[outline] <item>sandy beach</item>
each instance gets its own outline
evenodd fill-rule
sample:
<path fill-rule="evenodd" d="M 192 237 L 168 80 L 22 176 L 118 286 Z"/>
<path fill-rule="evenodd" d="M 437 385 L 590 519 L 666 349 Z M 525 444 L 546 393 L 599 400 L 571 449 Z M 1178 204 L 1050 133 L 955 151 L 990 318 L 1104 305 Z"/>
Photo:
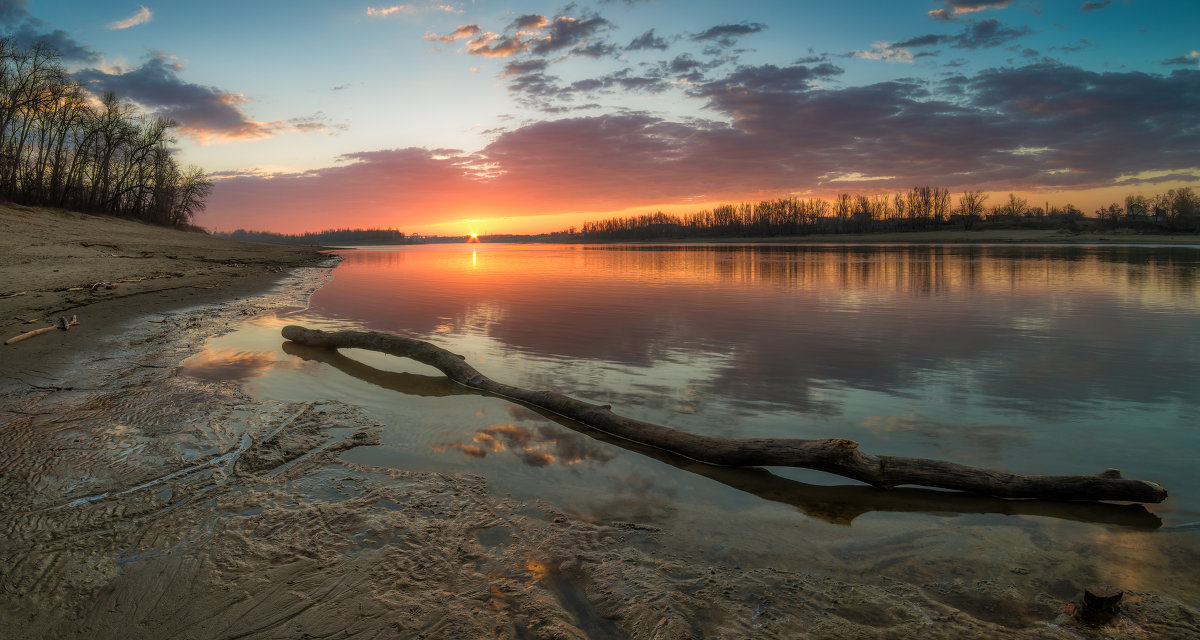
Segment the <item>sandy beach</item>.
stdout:
<path fill-rule="evenodd" d="M 911 574 L 912 580 L 838 572 L 838 563 L 815 550 L 788 549 L 788 562 L 766 557 L 714 562 L 689 535 L 645 522 L 586 520 L 542 501 L 519 501 L 493 494 L 480 476 L 404 470 L 343 462 L 341 452 L 378 442 L 380 427 L 358 408 L 337 401 L 265 402 L 249 397 L 236 380 L 210 381 L 179 375 L 180 364 L 200 351 L 206 341 L 248 320 L 281 327 L 335 271 L 328 257 L 312 249 L 242 243 L 112 219 L 5 207 L 0 213 L 0 326 L 6 338 L 75 314 L 81 324 L 0 348 L 0 623 L 10 638 L 459 638 L 1101 638 L 1195 638 L 1200 629 L 1194 606 L 1150 592 L 1131 592 L 1118 619 L 1092 627 L 1073 618 L 1074 604 L 1061 588 L 1026 583 L 1043 566 L 1092 561 L 1041 553 L 1002 553 L 995 566 L 957 568 L 955 581 L 919 577 L 952 573 L 924 560 L 913 545 L 963 543 L 950 529 L 940 539 L 900 540 L 892 574 Z M 971 543 L 1005 548 L 1027 532 L 1007 526 Z"/>
<path fill-rule="evenodd" d="M 3 347 L 4 372 L 22 370 L 32 363 L 69 362 L 64 356 L 95 342 L 101 336 L 120 330 L 129 319 L 155 311 L 220 301 L 266 290 L 289 268 L 312 264 L 328 257 L 315 249 L 239 242 L 192 232 L 185 232 L 111 217 L 83 215 L 64 211 L 28 208 L 10 204 L 0 206 L 0 332 L 4 340 L 34 329 L 53 324 L 58 316 L 78 316 L 80 327 L 70 331 L 56 331 L 16 345 Z"/>

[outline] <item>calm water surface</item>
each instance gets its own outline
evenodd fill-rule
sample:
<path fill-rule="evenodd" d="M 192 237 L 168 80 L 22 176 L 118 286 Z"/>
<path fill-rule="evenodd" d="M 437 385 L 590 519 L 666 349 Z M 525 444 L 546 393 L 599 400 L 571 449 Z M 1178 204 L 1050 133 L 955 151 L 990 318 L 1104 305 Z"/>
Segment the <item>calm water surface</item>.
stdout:
<path fill-rule="evenodd" d="M 345 259 L 306 310 L 255 323 L 214 341 L 185 367 L 186 375 L 238 379 L 264 400 L 336 399 L 360 405 L 387 426 L 382 447 L 353 449 L 347 459 L 396 468 L 483 474 L 496 494 L 549 501 L 586 517 L 653 524 L 680 535 L 680 545 L 763 563 L 800 564 L 884 576 L 902 546 L 941 576 L 959 570 L 966 579 L 1033 564 L 1051 575 L 1036 587 L 1067 599 L 1071 571 L 1135 587 L 1184 589 L 1178 597 L 1194 597 L 1196 587 L 1181 587 L 1171 559 L 1196 560 L 1200 497 L 1196 458 L 1200 445 L 1200 249 L 1184 247 L 980 246 L 566 246 L 476 244 L 367 248 L 341 252 Z M 842 478 L 801 469 L 725 470 L 651 457 L 582 434 L 509 402 L 466 393 L 423 365 L 356 349 L 334 355 L 283 344 L 278 328 L 292 324 L 395 332 L 428 340 L 460 354 L 492 379 L 529 388 L 550 388 L 589 401 L 611 404 L 617 413 L 708 435 L 853 438 L 870 453 L 930 457 L 1035 474 L 1095 473 L 1109 467 L 1166 485 L 1172 497 L 1146 512 L 1061 505 L 1019 505 L 922 491 L 878 492 Z M 1092 558 L 1065 563 L 1047 549 Z"/>

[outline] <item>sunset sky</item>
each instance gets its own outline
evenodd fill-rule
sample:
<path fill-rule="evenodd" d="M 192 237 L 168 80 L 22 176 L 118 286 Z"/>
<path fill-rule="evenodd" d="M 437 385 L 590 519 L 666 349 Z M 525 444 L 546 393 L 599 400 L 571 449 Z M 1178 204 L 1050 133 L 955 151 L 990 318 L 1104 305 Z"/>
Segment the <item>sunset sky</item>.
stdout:
<path fill-rule="evenodd" d="M 211 173 L 216 187 L 197 223 L 207 228 L 302 232 L 338 227 L 387 227 L 428 234 L 540 232 L 645 210 L 694 211 L 718 202 L 906 190 L 918 184 L 993 191 L 992 205 L 1011 190 L 1040 203 L 1073 203 L 1088 212 L 1132 192 L 1150 195 L 1178 186 L 1200 186 L 1200 5 L 1196 0 L 1020 0 L 802 1 L 597 0 L 566 3 L 529 0 L 414 0 L 409 3 L 247 0 L 46 1 L 0 0 L 0 27 L 23 44 L 44 40 L 60 50 L 72 75 L 95 92 L 108 91 L 177 122 L 180 160 Z"/>

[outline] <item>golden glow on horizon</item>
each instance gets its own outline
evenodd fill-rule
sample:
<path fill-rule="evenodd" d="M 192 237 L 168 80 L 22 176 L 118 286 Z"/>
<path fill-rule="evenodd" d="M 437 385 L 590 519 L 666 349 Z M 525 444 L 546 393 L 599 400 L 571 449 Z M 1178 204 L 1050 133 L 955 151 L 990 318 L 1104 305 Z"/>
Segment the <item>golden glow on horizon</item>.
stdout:
<path fill-rule="evenodd" d="M 434 236 L 477 237 L 481 235 L 526 234 L 534 235 L 566 231 L 573 227 L 578 231 L 587 222 L 662 212 L 672 215 L 689 215 L 723 204 L 752 203 L 781 197 L 816 198 L 832 201 L 839 191 L 870 196 L 894 194 L 908 189 L 862 189 L 848 183 L 841 189 L 767 193 L 758 192 L 727 198 L 707 196 L 702 199 L 651 204 L 613 210 L 575 211 L 551 214 L 505 215 L 503 211 L 495 211 L 493 215 L 474 210 L 473 217 L 453 217 L 439 222 L 436 217 L 412 221 L 396 220 L 393 210 L 375 217 L 366 211 L 349 226 L 365 227 L 402 225 L 406 232 Z M 1183 181 L 1166 181 L 1154 184 L 1110 186 L 1085 190 L 1055 190 L 1051 189 L 986 191 L 985 209 L 1008 201 L 1009 192 L 1026 200 L 1032 206 L 1062 207 L 1070 203 L 1091 217 L 1097 208 L 1114 202 L 1122 203 L 1127 195 L 1152 195 L 1183 186 L 1198 187 Z M 295 227 L 264 225 L 262 230 L 291 233 L 322 230 L 331 226 L 328 222 L 309 222 Z M 209 227 L 218 231 L 230 231 L 243 225 L 241 221 Z M 1130 174 L 1130 179 L 1147 178 L 1162 178 L 1153 171 Z M 952 200 L 956 203 L 963 190 L 951 189 Z"/>

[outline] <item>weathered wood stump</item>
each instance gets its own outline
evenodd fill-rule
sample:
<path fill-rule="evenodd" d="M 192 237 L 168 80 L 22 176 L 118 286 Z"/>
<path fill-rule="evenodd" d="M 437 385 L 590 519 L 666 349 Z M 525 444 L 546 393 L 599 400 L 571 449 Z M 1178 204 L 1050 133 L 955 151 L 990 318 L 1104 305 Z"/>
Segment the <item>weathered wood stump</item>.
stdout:
<path fill-rule="evenodd" d="M 1092 624 L 1098 624 L 1106 622 L 1118 612 L 1120 602 L 1123 596 L 1123 591 L 1108 584 L 1093 584 L 1084 590 L 1083 603 L 1079 613 L 1081 619 Z"/>
<path fill-rule="evenodd" d="M 814 469 L 854 479 L 884 489 L 906 484 L 970 492 L 1004 498 L 1029 498 L 1059 500 L 1099 500 L 1161 503 L 1168 495 L 1161 485 L 1149 481 L 1123 478 L 1117 469 L 1108 469 L 1096 475 L 1023 475 L 930 459 L 874 455 L 859 450 L 858 443 L 846 439 L 722 438 L 699 435 L 614 414 L 609 406 L 586 403 L 553 391 L 533 391 L 493 381 L 466 363 L 464 358 L 425 341 L 377 332 L 344 331 L 328 332 L 291 325 L 283 328 L 282 337 L 301 344 L 330 348 L 361 348 L 408 358 L 435 367 L 456 382 L 470 388 L 555 413 L 617 437 L 713 465 L 734 466 L 784 466 Z"/>

